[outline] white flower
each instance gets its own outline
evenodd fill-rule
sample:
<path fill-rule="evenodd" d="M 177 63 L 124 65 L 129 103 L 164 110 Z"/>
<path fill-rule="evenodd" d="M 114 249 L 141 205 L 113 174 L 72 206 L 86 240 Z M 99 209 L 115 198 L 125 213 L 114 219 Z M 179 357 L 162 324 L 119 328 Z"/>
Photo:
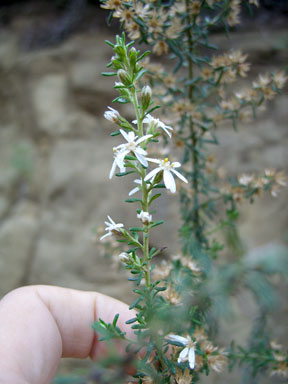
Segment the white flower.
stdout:
<path fill-rule="evenodd" d="M 117 165 L 120 171 L 121 172 L 125 172 L 126 169 L 125 168 L 124 160 L 125 154 L 124 154 L 116 148 L 113 148 L 114 154 L 114 159 L 109 175 L 109 179 L 113 179 L 112 178 L 115 172 Z"/>
<path fill-rule="evenodd" d="M 113 235 L 113 233 L 121 233 L 120 227 L 121 229 L 123 226 L 123 224 L 121 223 L 116 224 L 112 219 L 110 216 L 107 216 L 110 222 L 105 221 L 106 226 L 107 226 L 104 230 L 108 232 L 99 239 L 101 240 L 105 238 Z"/>
<path fill-rule="evenodd" d="M 105 111 L 104 115 L 105 119 L 114 123 L 119 123 L 120 121 L 120 115 L 118 111 L 113 108 L 108 106 L 109 111 Z"/>
<path fill-rule="evenodd" d="M 181 344 L 186 347 L 183 349 L 179 355 L 177 363 L 187 362 L 188 361 L 189 362 L 189 366 L 192 371 L 195 367 L 195 344 L 191 339 L 189 336 L 185 337 L 169 334 L 167 337 L 169 340 L 181 343 Z"/>
<path fill-rule="evenodd" d="M 242 185 L 247 186 L 254 180 L 254 176 L 252 175 L 244 174 L 238 177 L 239 184 L 240 183 Z"/>
<path fill-rule="evenodd" d="M 160 128 L 164 130 L 171 139 L 171 132 L 168 131 L 173 131 L 173 128 L 164 124 L 165 123 L 161 121 L 157 118 L 152 117 L 150 114 L 147 114 L 143 121 L 144 124 L 148 124 L 153 128 L 155 129 Z"/>
<path fill-rule="evenodd" d="M 163 178 L 165 186 L 165 187 L 173 193 L 177 192 L 176 191 L 176 184 L 172 173 L 173 173 L 183 181 L 188 184 L 188 181 L 184 176 L 174 169 L 174 168 L 178 168 L 182 165 L 178 162 L 176 162 L 170 163 L 170 162 L 167 157 L 163 160 L 155 159 L 147 159 L 151 162 L 153 162 L 159 164 L 159 166 L 147 174 L 144 180 L 146 181 L 150 179 L 152 179 L 159 173 L 163 171 Z"/>
<path fill-rule="evenodd" d="M 130 196 L 139 191 L 141 189 L 138 187 L 136 187 L 132 189 L 128 194 Z M 142 180 L 140 179 L 135 179 L 134 182 L 135 183 L 139 185 L 140 185 L 142 184 Z"/>
<path fill-rule="evenodd" d="M 124 130 L 120 129 L 121 135 L 125 138 L 127 142 L 126 144 L 122 144 L 116 147 L 116 149 L 120 151 L 121 155 L 124 158 L 128 153 L 133 152 L 139 161 L 144 167 L 148 167 L 148 162 L 144 156 L 148 154 L 147 153 L 144 149 L 139 146 L 140 143 L 146 140 L 151 137 L 153 136 L 151 135 L 146 135 L 140 138 L 139 138 L 132 132 L 131 131 L 127 133 Z"/>
<path fill-rule="evenodd" d="M 152 215 L 148 212 L 146 212 L 142 210 L 141 211 L 138 215 L 137 213 L 137 218 L 140 219 L 143 224 L 150 224 L 152 220 Z"/>

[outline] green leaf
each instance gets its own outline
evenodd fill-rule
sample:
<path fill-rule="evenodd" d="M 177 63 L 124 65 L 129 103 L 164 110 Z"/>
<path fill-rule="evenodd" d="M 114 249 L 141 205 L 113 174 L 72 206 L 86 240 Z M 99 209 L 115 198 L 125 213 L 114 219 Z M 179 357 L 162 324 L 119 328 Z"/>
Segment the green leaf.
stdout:
<path fill-rule="evenodd" d="M 167 290 L 167 287 L 155 287 L 154 289 L 158 292 L 164 291 Z"/>
<path fill-rule="evenodd" d="M 151 51 L 147 51 L 143 53 L 137 60 L 137 62 L 141 61 L 142 59 L 151 53 Z"/>
<path fill-rule="evenodd" d="M 137 158 L 133 156 L 125 156 L 125 160 L 129 160 L 133 161 L 137 160 Z"/>
<path fill-rule="evenodd" d="M 143 232 L 146 230 L 144 228 L 138 227 L 133 227 L 129 228 L 129 231 L 134 232 Z"/>
<path fill-rule="evenodd" d="M 161 196 L 161 193 L 157 193 L 159 194 L 155 194 L 155 195 L 150 198 L 152 199 L 150 199 L 148 204 L 150 205 L 154 200 Z"/>
<path fill-rule="evenodd" d="M 141 296 L 137 298 L 129 307 L 130 310 L 134 308 L 143 300 L 143 296 Z M 126 323 L 127 325 L 127 322 Z"/>
<path fill-rule="evenodd" d="M 150 229 L 159 225 L 163 224 L 164 222 L 165 221 L 162 220 L 158 221 L 154 223 L 149 225 L 149 229 Z"/>
<path fill-rule="evenodd" d="M 135 81 L 137 81 L 148 71 L 144 69 L 140 71 L 137 75 Z"/>
<path fill-rule="evenodd" d="M 117 178 L 118 177 L 120 177 L 133 173 L 135 173 L 135 171 L 125 171 L 127 172 L 116 173 Z"/>
<path fill-rule="evenodd" d="M 126 104 L 130 102 L 130 100 L 128 100 L 128 99 L 121 96 L 116 97 L 112 102 L 115 103 L 113 102 L 118 102 L 122 104 Z"/>
<path fill-rule="evenodd" d="M 137 320 L 136 316 L 135 318 L 130 319 L 125 322 L 125 324 L 131 324 L 136 322 Z M 130 306 L 129 309 L 131 309 Z"/>
<path fill-rule="evenodd" d="M 110 136 L 118 136 L 120 133 L 119 129 L 118 131 L 115 131 L 110 134 Z"/>
<path fill-rule="evenodd" d="M 158 105 L 156 106 L 155 106 L 152 108 L 148 110 L 146 114 L 150 114 L 157 109 L 162 108 Z"/>
<path fill-rule="evenodd" d="M 117 327 L 116 326 L 119 316 L 119 314 L 116 314 L 113 320 L 113 324 L 112 322 L 113 327 Z"/>
<path fill-rule="evenodd" d="M 102 74 L 101 72 L 102 76 L 108 77 L 112 76 L 116 76 L 118 74 L 115 72 L 102 72 Z"/>
<path fill-rule="evenodd" d="M 127 199 L 124 201 L 128 203 L 141 202 L 142 204 L 142 200 L 141 199 L 133 198 L 128 198 L 130 199 Z"/>
<path fill-rule="evenodd" d="M 105 43 L 113 48 L 114 48 L 114 44 L 108 40 L 105 40 Z"/>

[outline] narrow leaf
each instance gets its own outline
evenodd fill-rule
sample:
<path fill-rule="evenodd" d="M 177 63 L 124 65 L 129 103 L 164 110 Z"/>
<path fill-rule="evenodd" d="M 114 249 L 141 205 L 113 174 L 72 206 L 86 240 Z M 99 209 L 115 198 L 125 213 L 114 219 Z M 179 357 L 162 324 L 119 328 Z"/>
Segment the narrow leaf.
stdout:
<path fill-rule="evenodd" d="M 111 76 L 115 76 L 118 74 L 115 72 L 102 72 L 102 74 L 101 72 L 102 76 L 106 76 L 107 77 Z"/>
<path fill-rule="evenodd" d="M 120 177 L 133 173 L 135 173 L 135 171 L 125 171 L 127 172 L 116 173 L 116 176 Z"/>
<path fill-rule="evenodd" d="M 165 221 L 162 220 L 158 221 L 154 223 L 149 225 L 149 227 L 150 229 L 159 225 L 163 224 L 164 222 Z"/>

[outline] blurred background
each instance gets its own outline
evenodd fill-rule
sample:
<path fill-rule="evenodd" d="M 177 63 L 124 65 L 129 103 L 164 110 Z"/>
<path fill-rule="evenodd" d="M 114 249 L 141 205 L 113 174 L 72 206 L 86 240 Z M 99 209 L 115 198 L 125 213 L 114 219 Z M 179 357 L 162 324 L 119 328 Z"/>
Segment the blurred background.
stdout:
<path fill-rule="evenodd" d="M 107 27 L 105 19 L 107 14 L 96 1 L 80 0 L 17 0 L 0 0 L 0 268 L 0 296 L 19 286 L 31 284 L 50 284 L 101 292 L 129 302 L 130 286 L 124 274 L 111 267 L 111 262 L 103 258 L 93 240 L 93 228 L 102 227 L 108 213 L 115 221 L 129 223 L 134 221 L 134 211 L 123 202 L 132 184 L 121 179 L 108 180 L 108 176 L 112 161 L 112 147 L 115 143 L 109 135 L 114 128 L 103 117 L 104 112 L 115 96 L 112 79 L 100 77 L 112 55 L 111 49 L 104 43 L 105 39 L 114 40 L 117 24 Z M 239 125 L 237 134 L 229 124 L 219 130 L 220 147 L 213 150 L 219 164 L 230 177 L 245 172 L 256 172 L 271 167 L 287 172 L 288 158 L 288 90 L 287 85 L 282 94 L 271 101 L 255 121 Z M 228 41 L 223 31 L 218 31 L 212 38 L 222 49 L 239 48 L 248 53 L 252 68 L 246 83 L 252 81 L 260 73 L 275 70 L 288 70 L 288 0 L 263 0 L 253 16 L 243 9 L 242 24 L 232 32 Z M 288 244 L 288 216 L 287 212 L 288 190 L 284 189 L 277 199 L 265 194 L 252 205 L 242 203 L 240 221 L 240 234 L 246 247 L 254 256 L 279 244 Z M 158 213 L 167 223 L 154 234 L 153 242 L 159 247 L 167 246 L 170 254 L 175 254 L 180 248 L 175 230 L 175 219 L 178 215 L 177 197 L 165 194 Z M 240 301 L 246 310 L 240 310 L 237 321 L 229 325 L 229 332 L 241 341 L 245 334 L 246 324 L 254 315 L 252 301 L 244 292 Z M 283 288 L 283 301 L 274 314 L 278 325 L 280 315 L 283 325 L 275 328 L 275 337 L 282 342 L 287 338 L 288 305 Z M 82 370 L 81 362 L 65 361 L 59 371 Z M 130 119 L 130 110 L 123 110 Z"/>

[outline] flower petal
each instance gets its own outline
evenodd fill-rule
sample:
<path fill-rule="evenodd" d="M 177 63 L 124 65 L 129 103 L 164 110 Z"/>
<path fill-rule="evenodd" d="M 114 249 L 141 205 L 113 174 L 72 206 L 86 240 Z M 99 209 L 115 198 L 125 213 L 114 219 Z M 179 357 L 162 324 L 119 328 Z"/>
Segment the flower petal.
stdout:
<path fill-rule="evenodd" d="M 128 196 L 130 196 L 134 194 L 140 190 L 140 188 L 139 187 L 135 187 L 135 188 L 131 190 L 128 194 Z"/>
<path fill-rule="evenodd" d="M 145 135 L 137 140 L 136 143 L 137 145 L 142 142 L 148 139 L 149 138 L 150 138 L 154 135 L 149 134 L 147 135 Z"/>
<path fill-rule="evenodd" d="M 179 178 L 186 183 L 188 183 L 188 181 L 182 174 L 177 171 L 173 169 L 170 170 Z"/>
<path fill-rule="evenodd" d="M 109 174 L 109 179 L 113 179 L 112 178 L 115 172 L 117 164 L 116 165 L 116 160 L 114 160 Z"/>
<path fill-rule="evenodd" d="M 167 170 L 164 170 L 163 175 L 163 177 L 164 183 L 167 189 L 174 193 L 176 192 L 176 185 L 175 181 L 171 172 Z"/>
<path fill-rule="evenodd" d="M 120 131 L 122 135 L 126 140 L 128 142 L 130 142 L 130 139 L 128 135 L 124 130 L 120 129 Z"/>
<path fill-rule="evenodd" d="M 140 153 L 139 152 L 138 150 L 135 150 L 134 153 L 137 158 L 141 164 L 145 167 L 148 167 L 148 163 L 145 157 Z"/>
<path fill-rule="evenodd" d="M 194 369 L 195 367 L 195 352 L 194 348 L 189 348 L 188 358 L 189 364 L 190 369 Z"/>
<path fill-rule="evenodd" d="M 153 178 L 156 174 L 162 171 L 163 170 L 159 167 L 156 168 L 148 173 L 145 178 L 144 181 L 146 181 Z"/>
<path fill-rule="evenodd" d="M 185 362 L 189 359 L 188 358 L 189 348 L 187 347 L 185 347 L 181 352 L 178 358 L 178 363 Z"/>
<path fill-rule="evenodd" d="M 157 159 L 150 158 L 146 158 L 147 161 L 155 163 L 160 164 L 161 160 Z"/>
<path fill-rule="evenodd" d="M 107 216 L 111 224 L 116 225 L 116 224 L 113 220 L 108 214 Z"/>
<path fill-rule="evenodd" d="M 181 336 L 170 334 L 166 337 L 172 341 L 178 342 L 184 345 L 186 345 L 188 340 L 187 339 L 187 338 Z"/>
<path fill-rule="evenodd" d="M 109 232 L 100 237 L 100 240 L 102 240 L 107 237 L 112 235 L 111 232 Z"/>
<path fill-rule="evenodd" d="M 166 128 L 168 127 L 164 126 L 162 127 L 161 127 L 169 137 L 170 139 L 172 136 L 171 132 L 169 132 Z"/>

